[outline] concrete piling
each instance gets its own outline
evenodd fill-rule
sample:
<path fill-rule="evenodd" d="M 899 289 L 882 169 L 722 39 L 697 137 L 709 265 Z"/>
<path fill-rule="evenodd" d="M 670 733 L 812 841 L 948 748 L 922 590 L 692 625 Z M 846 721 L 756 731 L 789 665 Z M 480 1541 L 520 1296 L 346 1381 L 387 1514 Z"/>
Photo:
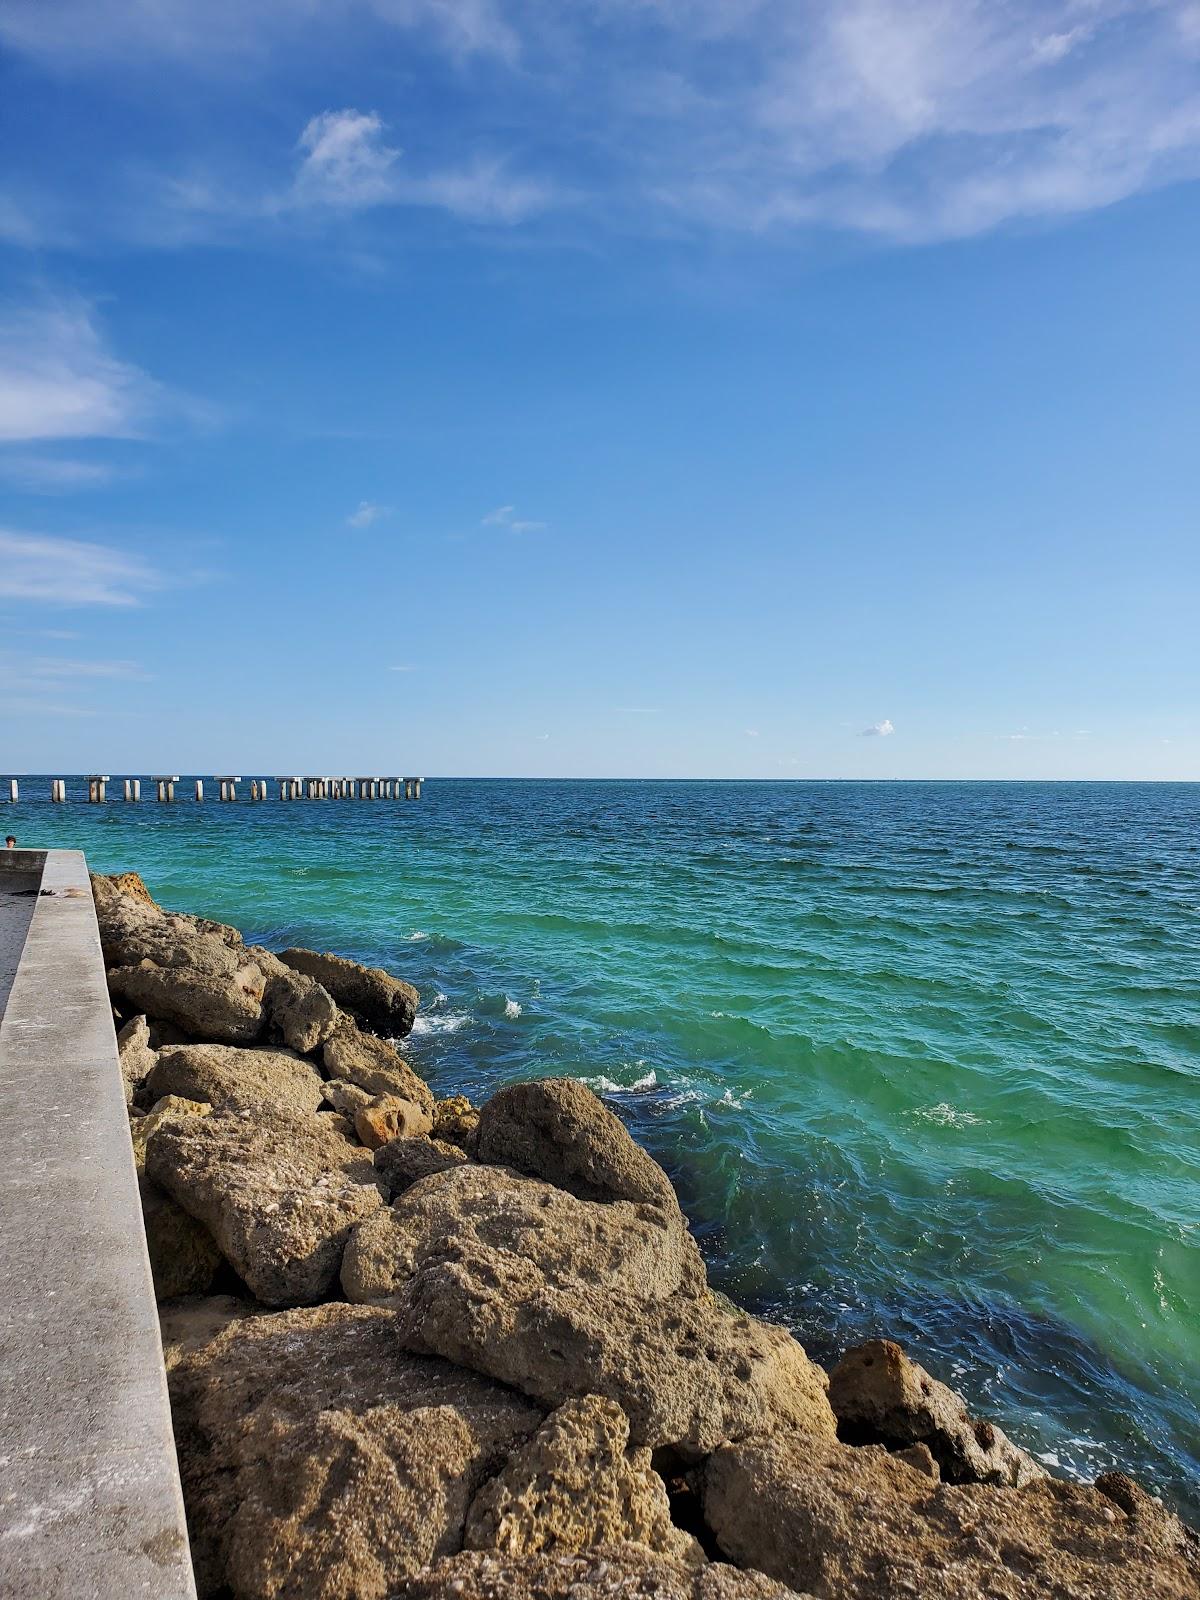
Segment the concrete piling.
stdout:
<path fill-rule="evenodd" d="M 156 783 L 157 798 L 160 803 L 173 803 L 175 799 L 175 785 L 179 780 L 179 775 L 154 775 L 151 780 Z"/>
<path fill-rule="evenodd" d="M 19 797 L 19 791 L 18 780 L 14 778 L 10 780 L 10 803 L 14 804 L 18 803 Z"/>
<path fill-rule="evenodd" d="M 126 803 L 130 803 L 140 801 L 140 780 L 127 778 L 124 781 L 124 798 Z"/>
<path fill-rule="evenodd" d="M 106 799 L 106 785 L 109 780 L 108 775 L 88 775 L 88 799 L 91 804 L 104 804 Z"/>
<path fill-rule="evenodd" d="M 202 803 L 204 799 L 204 788 L 202 779 L 197 779 L 195 782 L 195 799 L 197 803 Z"/>
<path fill-rule="evenodd" d="M 51 785 L 51 800 L 55 803 L 63 803 L 66 799 L 66 790 L 65 781 L 61 779 L 53 779 Z"/>

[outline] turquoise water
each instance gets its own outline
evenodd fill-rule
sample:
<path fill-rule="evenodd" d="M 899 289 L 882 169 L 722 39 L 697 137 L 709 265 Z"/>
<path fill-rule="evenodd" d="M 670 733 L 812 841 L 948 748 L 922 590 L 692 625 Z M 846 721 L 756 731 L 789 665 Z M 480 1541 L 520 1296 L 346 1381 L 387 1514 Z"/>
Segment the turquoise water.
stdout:
<path fill-rule="evenodd" d="M 439 1090 L 481 1095 L 529 1072 L 576 1074 L 601 1092 L 673 1174 L 719 1286 L 760 1312 L 787 1322 L 820 1360 L 871 1334 L 893 1334 L 1052 1464 L 1086 1475 L 1119 1463 L 1196 1516 L 1200 1508 L 1200 786 L 431 781 L 421 802 L 66 806 L 24 802 L 1 817 L 25 844 L 82 846 L 96 869 L 139 868 L 162 901 L 237 924 L 253 939 L 331 948 L 386 965 L 419 985 L 425 1007 L 406 1053 Z"/>

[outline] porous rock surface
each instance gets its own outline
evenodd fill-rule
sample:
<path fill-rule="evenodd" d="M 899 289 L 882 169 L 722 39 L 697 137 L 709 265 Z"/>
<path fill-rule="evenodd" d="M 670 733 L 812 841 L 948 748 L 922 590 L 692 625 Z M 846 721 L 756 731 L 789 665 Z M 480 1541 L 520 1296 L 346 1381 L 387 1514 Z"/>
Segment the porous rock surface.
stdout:
<path fill-rule="evenodd" d="M 352 1084 L 366 1091 L 370 1096 L 391 1095 L 410 1101 L 429 1114 L 433 1111 L 434 1097 L 428 1087 L 387 1041 L 364 1032 L 348 1018 L 340 1017 L 334 1031 L 324 1045 L 322 1056 L 324 1067 L 329 1076 Z"/>
<path fill-rule="evenodd" d="M 240 1047 L 217 1044 L 198 1044 L 161 1049 L 145 1083 L 156 1098 L 171 1095 L 222 1106 L 230 1102 L 259 1100 L 301 1112 L 314 1113 L 324 1100 L 325 1082 L 316 1066 L 290 1050 L 262 1046 Z"/>
<path fill-rule="evenodd" d="M 469 1159 L 460 1146 L 432 1137 L 407 1137 L 390 1141 L 374 1152 L 373 1161 L 376 1171 L 391 1196 L 396 1196 L 421 1179 L 466 1163 Z"/>
<path fill-rule="evenodd" d="M 459 1162 L 405 1187 L 390 1209 L 368 1219 L 354 1231 L 343 1266 L 342 1285 L 351 1300 L 395 1298 L 428 1263 L 446 1259 L 492 1260 L 496 1274 L 502 1275 L 509 1263 L 534 1270 L 544 1285 L 625 1294 L 632 1301 L 654 1304 L 686 1286 L 692 1290 L 703 1284 L 704 1267 L 692 1237 L 657 1207 L 589 1202 L 506 1169 Z"/>
<path fill-rule="evenodd" d="M 117 1034 L 118 1055 L 127 1105 L 131 1103 L 158 1058 L 150 1043 L 150 1030 L 148 1020 L 144 1015 L 131 1019 Z"/>
<path fill-rule="evenodd" d="M 880 1443 L 895 1449 L 924 1445 L 938 1465 L 942 1480 L 958 1483 L 977 1482 L 1021 1487 L 1046 1475 L 1043 1468 L 990 1421 L 971 1419 L 961 1397 L 931 1376 L 891 1340 L 872 1340 L 848 1352 L 830 1374 L 829 1398 L 838 1421 L 840 1437 L 854 1443 Z"/>
<path fill-rule="evenodd" d="M 157 1186 L 143 1177 L 140 1183 L 140 1195 L 148 1252 L 157 1300 L 163 1301 L 186 1295 L 204 1295 L 211 1286 L 221 1260 L 220 1254 L 207 1229 L 184 1210 Z"/>
<path fill-rule="evenodd" d="M 222 972 L 190 965 L 159 966 L 148 961 L 109 970 L 108 985 L 114 999 L 182 1029 L 189 1037 L 228 1043 L 247 1043 L 257 1039 L 262 1027 L 262 998 L 266 983 L 260 970 L 252 963 L 237 964 Z"/>
<path fill-rule="evenodd" d="M 396 1585 L 392 1600 L 611 1600 L 653 1596 L 658 1600 L 810 1600 L 757 1572 L 745 1572 L 720 1562 L 697 1567 L 659 1555 L 635 1543 L 599 1545 L 573 1555 L 546 1552 L 522 1556 L 506 1556 L 490 1552 L 463 1551 Z"/>
<path fill-rule="evenodd" d="M 411 1101 L 397 1096 L 384 1094 L 376 1096 L 356 1110 L 353 1120 L 357 1136 L 365 1147 L 373 1151 L 394 1140 L 428 1136 L 432 1126 L 432 1119 L 424 1109 Z"/>
<path fill-rule="evenodd" d="M 593 1395 L 565 1402 L 546 1419 L 534 1436 L 514 1451 L 503 1469 L 480 1489 L 470 1507 L 463 1538 L 466 1548 L 499 1550 L 509 1555 L 523 1555 L 545 1550 L 572 1552 L 598 1544 L 631 1540 L 669 1557 L 694 1565 L 706 1561 L 698 1542 L 673 1525 L 665 1483 L 652 1468 L 649 1449 L 629 1447 L 629 1420 L 614 1401 Z"/>
<path fill-rule="evenodd" d="M 702 1469 L 704 1514 L 725 1556 L 827 1600 L 1041 1600 L 1199 1600 L 1200 1586 L 1187 1532 L 1177 1520 L 1139 1503 L 1129 1512 L 1099 1489 L 1043 1477 L 1021 1488 L 938 1484 L 877 1446 L 861 1447 L 776 1436 L 767 1440 L 720 1446 Z"/>
<path fill-rule="evenodd" d="M 345 1245 L 353 1226 L 384 1203 L 368 1153 L 349 1141 L 331 1117 L 304 1114 L 282 1107 L 253 1101 L 247 1105 L 224 1105 L 203 1119 L 170 1119 L 149 1139 L 146 1174 L 208 1228 L 221 1251 L 260 1302 L 272 1306 L 312 1303 L 326 1296 L 336 1281 Z"/>
<path fill-rule="evenodd" d="M 450 1364 L 408 1356 L 397 1343 L 393 1316 L 376 1308 L 333 1305 L 233 1320 L 216 1337 L 179 1355 L 170 1374 L 172 1402 L 200 1595 L 232 1594 L 238 1600 L 385 1600 L 404 1576 L 460 1548 L 468 1509 L 479 1487 L 538 1426 L 543 1414 L 524 1398 Z"/>
<path fill-rule="evenodd" d="M 147 1114 L 143 1116 L 131 1116 L 130 1127 L 136 1169 L 141 1174 L 144 1170 L 146 1151 L 150 1137 L 169 1117 L 208 1115 L 212 1107 L 207 1103 L 180 1096 L 167 1095 L 155 1102 Z"/>
<path fill-rule="evenodd" d="M 513 1084 L 494 1095 L 481 1110 L 473 1152 L 481 1162 L 510 1166 L 544 1180 L 585 1200 L 623 1200 L 656 1203 L 677 1212 L 678 1204 L 667 1175 L 633 1139 L 623 1125 L 586 1086 L 573 1079 L 555 1078 Z"/>
<path fill-rule="evenodd" d="M 301 948 L 293 948 L 282 951 L 279 958 L 284 964 L 320 983 L 342 1009 L 352 1014 L 367 1028 L 385 1038 L 406 1037 L 411 1031 L 419 1001 L 417 989 L 379 968 L 368 968 L 330 953 L 321 953 Z"/>

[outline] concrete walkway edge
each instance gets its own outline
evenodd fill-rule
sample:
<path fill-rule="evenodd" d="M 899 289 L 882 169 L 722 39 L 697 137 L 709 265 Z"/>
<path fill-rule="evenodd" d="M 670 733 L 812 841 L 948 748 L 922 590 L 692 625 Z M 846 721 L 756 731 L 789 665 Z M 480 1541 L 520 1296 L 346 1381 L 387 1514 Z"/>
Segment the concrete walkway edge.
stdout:
<path fill-rule="evenodd" d="M 154 1295 L 93 899 L 82 852 L 47 851 L 35 910 L 0 1027 L 0 1593 L 8 1600 L 194 1600 L 195 1595 Z M 37 869 L 38 853 L 21 851 L 10 866 Z"/>

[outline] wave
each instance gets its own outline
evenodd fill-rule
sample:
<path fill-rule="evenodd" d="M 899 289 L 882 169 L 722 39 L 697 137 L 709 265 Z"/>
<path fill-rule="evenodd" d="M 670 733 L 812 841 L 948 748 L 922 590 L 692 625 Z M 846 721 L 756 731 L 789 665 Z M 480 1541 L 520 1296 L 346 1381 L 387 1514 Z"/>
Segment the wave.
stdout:
<path fill-rule="evenodd" d="M 520 1017 L 523 1009 L 520 1003 L 512 998 L 506 997 L 504 1008 L 504 1014 L 507 1019 L 514 1020 Z"/>
<path fill-rule="evenodd" d="M 441 1015 L 420 1014 L 415 1018 L 411 1032 L 413 1036 L 452 1034 L 469 1025 L 472 1020 L 471 1014 L 467 1012 L 448 1012 Z"/>

